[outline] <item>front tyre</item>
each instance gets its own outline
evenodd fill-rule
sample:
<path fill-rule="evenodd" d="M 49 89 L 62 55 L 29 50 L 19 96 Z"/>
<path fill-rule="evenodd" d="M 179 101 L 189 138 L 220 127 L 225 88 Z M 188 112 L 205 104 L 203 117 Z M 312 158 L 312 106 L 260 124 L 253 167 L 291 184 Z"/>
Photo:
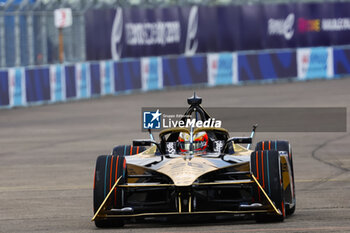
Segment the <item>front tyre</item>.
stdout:
<path fill-rule="evenodd" d="M 275 205 L 282 213 L 282 215 L 278 215 L 275 213 L 261 213 L 255 215 L 257 222 L 265 222 L 276 221 L 280 222 L 284 220 L 285 216 L 285 209 L 284 196 L 282 182 L 281 170 L 280 157 L 278 151 L 272 150 L 256 151 L 251 153 L 251 171 L 257 179 L 259 183 Z M 255 202 L 263 203 L 267 203 L 266 197 L 256 184 L 253 189 L 253 195 Z"/>
<path fill-rule="evenodd" d="M 290 196 L 291 196 L 290 200 L 287 201 L 286 206 L 286 213 L 287 215 L 291 215 L 295 212 L 296 206 L 295 184 L 294 179 L 294 172 L 293 163 L 292 148 L 289 142 L 288 141 L 280 140 L 269 140 L 267 141 L 262 141 L 257 143 L 255 149 L 256 151 L 261 150 L 269 150 L 284 151 L 288 153 L 288 158 L 291 170 L 292 180 L 292 190 L 290 190 L 291 194 Z"/>
<path fill-rule="evenodd" d="M 93 197 L 94 211 L 95 214 L 107 195 L 119 177 L 122 177 L 118 184 L 125 184 L 125 177 L 126 165 L 124 156 L 102 155 L 97 158 L 94 179 Z M 116 208 L 121 209 L 123 201 L 122 198 L 122 190 L 117 188 L 111 193 L 111 196 L 109 200 L 106 204 L 106 209 Z M 100 228 L 111 227 L 121 227 L 124 225 L 124 221 L 121 219 L 95 219 L 95 225 Z"/>

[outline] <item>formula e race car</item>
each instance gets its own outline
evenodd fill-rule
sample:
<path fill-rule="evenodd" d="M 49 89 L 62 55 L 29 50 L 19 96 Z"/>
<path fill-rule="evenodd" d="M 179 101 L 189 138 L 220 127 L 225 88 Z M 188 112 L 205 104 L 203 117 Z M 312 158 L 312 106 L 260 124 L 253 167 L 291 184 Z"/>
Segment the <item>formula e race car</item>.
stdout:
<path fill-rule="evenodd" d="M 183 216 L 189 217 L 197 215 L 250 215 L 260 222 L 283 221 L 285 217 L 294 213 L 296 206 L 296 199 L 294 187 L 294 177 L 291 145 L 286 141 L 269 140 L 258 142 L 254 150 L 249 149 L 257 126 L 254 126 L 250 137 L 230 137 L 226 129 L 215 127 L 194 127 L 188 128 L 182 127 L 166 129 L 159 133 L 160 142 L 156 142 L 150 129 L 150 139 L 134 140 L 132 145 L 115 146 L 111 155 L 102 155 L 97 158 L 94 180 L 93 193 L 94 215 L 92 219 L 97 227 L 123 226 L 125 220 L 137 218 Z M 205 121 L 211 119 L 208 114 L 201 106 L 202 99 L 195 95 L 187 100 L 190 105 L 182 120 L 193 119 Z"/>

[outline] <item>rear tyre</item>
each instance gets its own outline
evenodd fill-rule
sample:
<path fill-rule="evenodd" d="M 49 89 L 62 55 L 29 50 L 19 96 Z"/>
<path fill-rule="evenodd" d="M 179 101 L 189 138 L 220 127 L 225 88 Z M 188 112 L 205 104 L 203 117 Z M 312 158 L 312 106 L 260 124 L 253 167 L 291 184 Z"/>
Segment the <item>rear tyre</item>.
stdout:
<path fill-rule="evenodd" d="M 94 182 L 93 196 L 94 206 L 94 214 L 97 211 L 107 195 L 119 177 L 122 177 L 118 184 L 125 184 L 125 177 L 126 165 L 124 156 L 102 155 L 97 158 L 95 171 Z M 119 209 L 122 208 L 123 198 L 121 189 L 116 188 L 111 194 L 110 198 L 106 205 L 108 209 L 115 208 Z M 102 228 L 111 227 L 121 227 L 124 225 L 124 221 L 121 219 L 96 219 L 95 222 L 96 227 Z"/>
<path fill-rule="evenodd" d="M 146 150 L 146 147 L 142 146 L 137 146 L 125 145 L 115 146 L 112 152 L 113 155 L 125 155 L 123 156 L 134 155 L 140 153 Z"/>
<path fill-rule="evenodd" d="M 267 222 L 276 221 L 280 222 L 284 220 L 285 216 L 285 209 L 284 196 L 282 182 L 281 170 L 280 157 L 278 151 L 270 150 L 259 150 L 251 153 L 251 171 L 254 175 L 258 181 L 277 208 L 282 212 L 282 215 L 278 215 L 275 213 L 260 213 L 255 215 L 257 222 Z M 262 191 L 261 191 L 256 184 L 253 189 L 253 197 L 255 202 L 264 203 L 268 203 Z"/>
<path fill-rule="evenodd" d="M 292 183 L 293 187 L 292 198 L 293 201 L 291 201 L 293 205 L 291 208 L 289 204 L 286 204 L 286 213 L 287 215 L 291 215 L 295 212 L 296 206 L 295 186 L 294 179 L 294 173 L 293 162 L 292 149 L 290 143 L 287 141 L 270 140 L 268 141 L 262 141 L 257 143 L 255 151 L 256 150 L 269 150 L 284 151 L 288 152 L 288 159 L 290 164 L 292 176 Z"/>

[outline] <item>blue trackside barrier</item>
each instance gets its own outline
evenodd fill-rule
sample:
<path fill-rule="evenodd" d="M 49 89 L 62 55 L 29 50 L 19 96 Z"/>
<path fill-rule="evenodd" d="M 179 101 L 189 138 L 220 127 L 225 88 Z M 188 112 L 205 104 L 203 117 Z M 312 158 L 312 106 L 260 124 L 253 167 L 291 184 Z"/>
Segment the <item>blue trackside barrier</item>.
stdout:
<path fill-rule="evenodd" d="M 113 63 L 112 61 L 105 61 L 107 62 L 102 61 L 99 65 L 100 69 L 101 91 L 101 95 L 105 95 L 112 94 L 115 92 L 114 88 Z"/>
<path fill-rule="evenodd" d="M 10 105 L 9 94 L 9 86 L 8 71 L 0 71 L 0 106 L 8 106 Z"/>
<path fill-rule="evenodd" d="M 262 82 L 289 79 L 304 80 L 318 78 L 330 79 L 350 74 L 350 47 L 320 47 L 247 52 L 237 52 L 198 54 L 192 56 L 150 57 L 112 61 L 87 62 L 74 64 L 63 64 L 35 67 L 17 67 L 0 70 L 0 108 L 7 108 L 47 103 L 63 102 L 68 100 L 81 99 L 112 94 L 127 93 L 135 91 L 144 91 L 159 90 L 169 87 L 179 86 L 204 85 L 212 86 L 227 85 L 235 85 L 250 82 Z"/>
<path fill-rule="evenodd" d="M 89 67 L 91 66 L 87 63 L 78 63 L 77 65 L 76 63 L 75 69 L 77 80 L 77 98 L 80 99 L 89 98 L 91 95 L 91 86 L 90 71 Z"/>
<path fill-rule="evenodd" d="M 141 63 L 139 59 L 130 59 L 124 61 L 118 62 L 114 62 L 113 66 L 114 68 L 114 91 L 117 92 L 122 92 L 136 90 L 140 90 L 141 88 Z"/>
<path fill-rule="evenodd" d="M 191 85 L 196 84 L 207 83 L 207 63 L 205 55 L 197 55 L 190 57 L 184 57 L 164 58 L 162 66 L 163 72 L 163 85 L 167 86 Z"/>
<path fill-rule="evenodd" d="M 237 84 L 238 80 L 237 53 L 218 53 L 216 54 L 208 54 L 207 57 L 207 65 L 208 81 L 208 85 L 211 86 L 224 85 Z"/>
<path fill-rule="evenodd" d="M 27 104 L 27 100 L 26 89 L 27 91 L 26 84 L 26 80 L 25 73 L 23 68 L 10 68 L 12 69 L 8 69 L 8 81 L 9 87 L 8 85 L 9 95 L 9 107 L 25 106 Z"/>
<path fill-rule="evenodd" d="M 241 81 L 276 79 L 292 78 L 297 76 L 296 51 L 284 51 L 272 53 L 268 52 L 255 54 L 238 54 L 238 70 L 239 76 L 238 80 Z"/>
<path fill-rule="evenodd" d="M 163 87 L 163 70 L 162 61 L 163 59 L 159 57 L 150 57 L 148 58 L 142 58 L 141 61 L 141 79 L 142 89 L 143 91 L 154 90 L 162 89 Z"/>
<path fill-rule="evenodd" d="M 25 72 L 25 78 L 26 96 L 26 100 L 28 103 L 49 101 L 51 100 L 50 85 L 50 75 L 49 68 L 44 67 L 42 68 L 38 68 L 26 69 Z"/>
<path fill-rule="evenodd" d="M 90 71 L 91 89 L 91 95 L 96 96 L 101 95 L 101 79 L 100 68 L 100 64 L 98 63 L 93 63 L 91 64 L 90 65 Z"/>
<path fill-rule="evenodd" d="M 69 66 L 65 66 L 64 71 L 65 75 L 65 91 L 66 89 L 65 97 L 68 99 L 77 97 L 76 92 L 76 86 L 77 80 L 76 78 L 75 65 L 67 65 Z"/>
<path fill-rule="evenodd" d="M 333 55 L 333 48 L 329 47 L 318 47 L 316 48 L 302 48 L 297 50 L 298 75 L 299 79 L 305 79 L 326 78 L 334 78 Z"/>
<path fill-rule="evenodd" d="M 60 65 L 54 65 L 50 66 L 50 85 L 51 101 L 54 102 L 60 102 L 65 100 L 66 98 L 66 92 L 64 74 L 64 66 Z"/>
<path fill-rule="evenodd" d="M 334 48 L 333 51 L 334 75 L 336 76 L 349 75 L 350 73 L 350 48 Z"/>

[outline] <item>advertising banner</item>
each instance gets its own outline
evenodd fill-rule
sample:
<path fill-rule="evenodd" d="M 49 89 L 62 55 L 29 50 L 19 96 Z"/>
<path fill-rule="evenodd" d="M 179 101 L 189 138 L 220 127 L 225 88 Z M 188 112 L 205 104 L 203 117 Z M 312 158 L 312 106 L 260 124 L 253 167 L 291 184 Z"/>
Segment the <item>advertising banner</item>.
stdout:
<path fill-rule="evenodd" d="M 49 67 L 50 71 L 50 91 L 51 101 L 54 102 L 64 101 L 66 96 L 65 85 L 65 80 L 63 74 L 64 76 L 64 70 L 62 65 L 52 65 Z"/>
<path fill-rule="evenodd" d="M 237 54 L 235 53 L 222 53 L 218 54 L 208 54 L 207 56 L 208 78 L 208 83 L 210 86 L 223 85 L 237 84 L 238 80 L 237 59 Z"/>
<path fill-rule="evenodd" d="M 181 8 L 176 7 L 168 8 L 157 8 L 153 9 L 145 8 L 137 8 L 122 8 L 102 10 L 90 10 L 85 14 L 86 24 L 86 29 L 87 57 L 89 60 L 104 59 L 118 59 L 122 57 L 134 57 L 158 55 L 173 54 L 179 54 L 184 50 L 187 25 L 184 18 L 189 18 L 190 8 Z M 189 32 L 193 35 L 197 29 L 198 13 L 198 7 L 194 7 L 192 13 L 192 24 L 193 30 Z M 99 34 L 97 39 L 95 34 Z M 188 43 L 192 43 L 189 38 Z M 191 49 L 190 44 L 187 49 Z"/>
<path fill-rule="evenodd" d="M 77 92 L 77 98 L 87 98 L 91 96 L 91 88 L 90 81 L 91 83 L 90 75 L 89 64 L 87 63 L 79 63 L 75 65 L 76 72 Z"/>
<path fill-rule="evenodd" d="M 51 100 L 50 91 L 50 73 L 49 68 L 37 68 L 33 69 L 26 69 L 25 72 L 26 100 L 29 102 L 47 101 Z"/>
<path fill-rule="evenodd" d="M 121 58 L 130 57 L 159 56 L 173 54 L 183 54 L 190 55 L 210 51 L 228 51 L 239 48 L 237 44 L 239 34 L 237 30 L 239 17 L 239 9 L 237 6 L 215 7 L 200 6 L 184 7 L 177 7 L 150 8 L 138 8 L 96 9 L 87 11 L 85 15 L 86 48 L 87 60 L 93 60 L 112 59 L 117 60 Z M 99 34 L 98 38 L 94 35 Z"/>
<path fill-rule="evenodd" d="M 8 75 L 8 71 L 0 71 L 0 106 L 8 106 L 9 104 L 9 84 Z"/>
<path fill-rule="evenodd" d="M 186 27 L 183 16 L 188 17 L 189 11 L 187 8 L 180 9 L 176 7 L 170 8 L 122 8 L 118 8 L 115 15 L 111 37 L 112 43 L 112 58 L 115 59 L 126 56 L 145 56 L 171 54 L 178 54 L 183 44 L 181 40 L 182 33 Z"/>
<path fill-rule="evenodd" d="M 88 60 L 112 59 L 117 60 L 124 57 L 132 57 L 159 56 L 173 54 L 184 54 L 189 55 L 214 50 L 231 50 L 236 48 L 238 36 L 238 27 L 239 11 L 237 6 L 217 7 L 195 6 L 187 7 L 177 7 L 150 8 L 127 8 L 88 10 L 85 15 L 86 29 L 86 52 Z M 94 35 L 99 34 L 98 38 Z"/>
<path fill-rule="evenodd" d="M 206 56 L 202 56 L 196 55 L 197 56 L 185 57 L 167 58 L 163 58 L 163 85 L 168 86 L 187 85 L 203 83 L 207 83 L 207 65 Z"/>
<path fill-rule="evenodd" d="M 184 54 L 189 55 L 200 53 L 245 50 L 253 50 L 273 48 L 287 48 L 341 45 L 348 44 L 350 35 L 350 2 L 326 2 L 324 3 L 289 3 L 267 4 L 254 4 L 223 6 L 178 6 L 155 8 L 141 8 L 135 7 L 127 8 L 88 10 L 85 15 L 86 30 L 86 52 L 88 60 L 117 59 L 128 57 L 160 56 L 174 54 Z"/>
<path fill-rule="evenodd" d="M 149 90 L 154 90 L 161 89 L 163 86 L 163 76 L 162 67 L 162 58 L 158 57 L 151 57 L 149 58 L 142 58 L 141 61 L 141 72 L 142 86 L 142 90 L 146 91 Z"/>
<path fill-rule="evenodd" d="M 309 79 L 327 77 L 333 77 L 334 74 L 333 69 L 333 52 L 331 47 L 325 48 L 327 47 L 321 47 L 317 48 L 305 48 L 297 49 L 298 74 L 299 79 Z"/>
<path fill-rule="evenodd" d="M 276 79 L 296 77 L 297 75 L 296 53 L 293 51 L 287 51 L 279 52 L 263 52 L 256 54 L 238 54 L 238 59 L 239 81 L 259 80 Z"/>

